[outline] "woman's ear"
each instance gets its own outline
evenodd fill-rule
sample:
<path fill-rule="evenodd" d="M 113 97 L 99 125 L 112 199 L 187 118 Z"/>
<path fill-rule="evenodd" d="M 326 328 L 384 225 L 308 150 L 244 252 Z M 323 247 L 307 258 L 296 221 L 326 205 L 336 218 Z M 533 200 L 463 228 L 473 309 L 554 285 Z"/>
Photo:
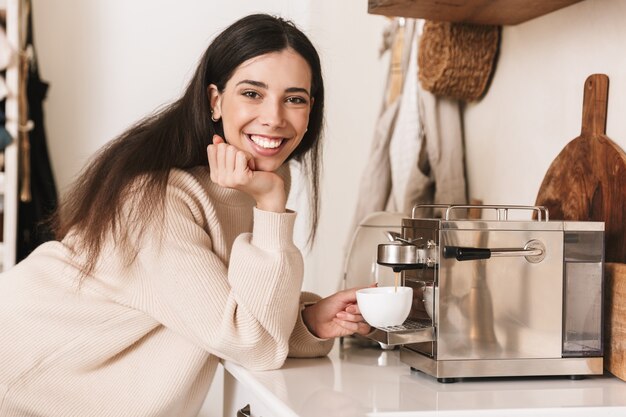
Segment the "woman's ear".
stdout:
<path fill-rule="evenodd" d="M 214 84 L 210 84 L 207 88 L 208 99 L 209 99 L 211 110 L 211 117 L 217 120 L 221 119 L 221 96 L 218 87 Z"/>

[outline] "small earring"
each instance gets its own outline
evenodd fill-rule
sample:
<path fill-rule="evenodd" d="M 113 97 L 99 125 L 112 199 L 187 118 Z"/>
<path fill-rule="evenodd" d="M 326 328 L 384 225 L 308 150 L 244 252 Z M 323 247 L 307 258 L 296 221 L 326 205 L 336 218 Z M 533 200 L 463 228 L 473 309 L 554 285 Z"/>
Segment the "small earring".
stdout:
<path fill-rule="evenodd" d="M 216 119 L 214 116 L 214 112 L 212 109 L 210 112 L 211 116 L 211 120 L 216 123 L 217 122 L 219 121 L 219 118 Z"/>

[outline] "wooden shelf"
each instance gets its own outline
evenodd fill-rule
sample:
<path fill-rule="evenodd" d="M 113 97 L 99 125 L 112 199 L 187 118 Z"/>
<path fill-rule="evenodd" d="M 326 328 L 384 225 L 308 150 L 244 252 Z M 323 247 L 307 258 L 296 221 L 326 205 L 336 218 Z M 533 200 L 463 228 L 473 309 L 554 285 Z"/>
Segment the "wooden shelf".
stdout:
<path fill-rule="evenodd" d="M 368 0 L 368 12 L 372 14 L 403 17 L 420 18 L 437 21 L 444 21 L 496 25 L 515 25 L 543 15 L 583 0 Z"/>

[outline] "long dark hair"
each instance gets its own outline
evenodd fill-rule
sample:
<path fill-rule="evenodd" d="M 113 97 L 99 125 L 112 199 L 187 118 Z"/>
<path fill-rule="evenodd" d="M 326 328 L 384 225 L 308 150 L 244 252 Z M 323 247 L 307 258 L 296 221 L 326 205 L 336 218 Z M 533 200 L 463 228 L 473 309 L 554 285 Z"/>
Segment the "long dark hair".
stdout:
<path fill-rule="evenodd" d="M 303 172 L 308 175 L 312 210 L 310 242 L 314 239 L 319 216 L 319 182 L 321 151 L 321 134 L 323 126 L 324 91 L 319 56 L 309 39 L 290 21 L 264 14 L 256 14 L 242 18 L 227 28 L 213 40 L 202 57 L 194 75 L 181 98 L 159 111 L 141 120 L 103 148 L 89 164 L 64 199 L 54 219 L 54 226 L 57 239 L 62 239 L 70 233 L 77 236 L 82 257 L 88 261 L 82 270 L 86 275 L 93 270 L 100 255 L 104 240 L 110 232 L 127 255 L 130 263 L 139 251 L 130 236 L 138 236 L 155 215 L 163 214 L 163 204 L 169 173 L 172 168 L 188 169 L 195 166 L 208 166 L 206 151 L 215 133 L 222 134 L 221 122 L 212 123 L 207 86 L 214 83 L 221 92 L 236 69 L 241 63 L 260 55 L 292 48 L 308 62 L 312 75 L 311 94 L 315 101 L 310 113 L 307 131 L 299 145 L 290 157 L 301 163 Z M 136 199 L 136 204 L 123 204 L 130 198 Z"/>

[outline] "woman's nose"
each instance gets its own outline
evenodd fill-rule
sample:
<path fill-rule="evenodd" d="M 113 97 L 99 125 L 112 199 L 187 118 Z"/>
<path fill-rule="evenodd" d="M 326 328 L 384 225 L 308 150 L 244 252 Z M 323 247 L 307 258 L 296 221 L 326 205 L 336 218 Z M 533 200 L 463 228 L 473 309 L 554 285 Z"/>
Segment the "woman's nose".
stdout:
<path fill-rule="evenodd" d="M 283 106 L 281 102 L 270 100 L 266 100 L 263 104 L 261 109 L 261 113 L 259 117 L 262 124 L 273 127 L 283 127 L 286 123 Z"/>

